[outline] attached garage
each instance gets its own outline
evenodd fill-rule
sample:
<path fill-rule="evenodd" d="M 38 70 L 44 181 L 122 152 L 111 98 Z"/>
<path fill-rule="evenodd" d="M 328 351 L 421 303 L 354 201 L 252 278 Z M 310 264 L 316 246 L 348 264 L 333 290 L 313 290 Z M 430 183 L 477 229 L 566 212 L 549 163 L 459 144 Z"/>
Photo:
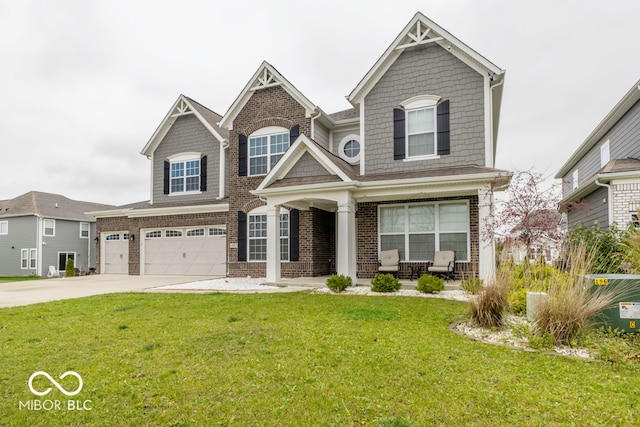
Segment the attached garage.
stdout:
<path fill-rule="evenodd" d="M 142 275 L 184 275 L 207 276 L 223 276 L 227 274 L 226 253 L 226 227 L 222 225 L 207 226 L 191 228 L 170 228 L 141 230 L 142 241 L 141 254 Z"/>
<path fill-rule="evenodd" d="M 129 270 L 129 232 L 110 232 L 103 236 L 103 265 L 100 267 L 104 274 L 128 274 Z"/>

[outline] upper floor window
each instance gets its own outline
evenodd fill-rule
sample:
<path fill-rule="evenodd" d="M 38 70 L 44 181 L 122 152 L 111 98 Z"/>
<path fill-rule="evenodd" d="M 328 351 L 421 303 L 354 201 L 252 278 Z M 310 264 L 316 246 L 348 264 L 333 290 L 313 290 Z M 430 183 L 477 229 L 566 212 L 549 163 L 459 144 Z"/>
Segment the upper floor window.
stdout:
<path fill-rule="evenodd" d="M 439 96 L 429 95 L 421 95 L 409 99 L 401 103 L 401 108 L 394 108 L 394 160 L 400 160 L 404 159 L 417 160 L 428 158 L 437 158 L 437 156 L 450 154 L 449 109 L 449 100 L 441 100 Z"/>
<path fill-rule="evenodd" d="M 0 235 L 4 235 L 8 234 L 8 221 L 0 221 Z"/>
<path fill-rule="evenodd" d="M 174 156 L 170 156 L 164 163 L 164 194 L 182 194 L 192 192 L 206 191 L 207 171 L 207 156 L 203 156 L 199 153 L 182 153 Z"/>
<path fill-rule="evenodd" d="M 610 158 L 610 149 L 609 140 L 607 140 L 600 148 L 600 155 L 601 159 L 600 166 L 603 167 L 609 162 Z"/>
<path fill-rule="evenodd" d="M 345 136 L 340 142 L 339 145 L 339 156 L 343 159 L 350 163 L 356 163 L 360 161 L 360 155 L 361 149 L 358 135 L 353 134 Z"/>
<path fill-rule="evenodd" d="M 268 127 L 260 130 L 249 137 L 249 175 L 266 175 L 288 149 L 290 144 L 290 138 L 289 131 L 283 128 L 275 127 Z"/>
<path fill-rule="evenodd" d="M 171 162 L 171 193 L 175 193 L 193 191 L 199 191 L 200 187 L 200 159 L 194 160 Z"/>
<path fill-rule="evenodd" d="M 88 223 L 80 223 L 80 237 L 83 238 L 89 238 L 90 228 L 90 224 Z"/>
<path fill-rule="evenodd" d="M 55 236 L 55 220 L 51 219 L 44 219 L 44 226 L 43 224 L 44 230 L 44 236 Z"/>

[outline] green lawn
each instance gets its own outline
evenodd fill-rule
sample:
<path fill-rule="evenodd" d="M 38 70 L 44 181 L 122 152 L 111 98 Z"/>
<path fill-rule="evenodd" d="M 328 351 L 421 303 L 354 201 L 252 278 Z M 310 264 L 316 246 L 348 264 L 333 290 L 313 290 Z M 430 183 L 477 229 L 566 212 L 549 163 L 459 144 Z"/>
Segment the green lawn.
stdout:
<path fill-rule="evenodd" d="M 43 278 L 40 278 L 42 277 L 30 275 L 32 276 L 0 276 L 0 283 L 15 282 L 22 281 L 39 280 Z"/>
<path fill-rule="evenodd" d="M 467 315 L 466 304 L 437 299 L 319 295 L 299 293 L 248 295 L 220 294 L 115 294 L 0 310 L 0 425 L 275 426 L 377 426 L 384 420 L 401 419 L 418 426 L 511 426 L 530 425 L 621 426 L 636 425 L 640 416 L 640 370 L 637 366 L 613 365 L 521 351 L 475 342 L 448 331 L 448 324 Z M 79 373 L 85 382 L 80 394 L 68 398 L 41 375 L 32 383 L 37 391 L 52 387 L 51 393 L 41 398 L 30 393 L 27 380 L 36 371 L 46 371 L 68 391 L 78 387 L 74 377 L 58 378 L 69 369 Z M 70 401 L 89 402 L 90 410 L 27 410 L 19 405 L 33 399 L 59 401 L 65 409 Z"/>

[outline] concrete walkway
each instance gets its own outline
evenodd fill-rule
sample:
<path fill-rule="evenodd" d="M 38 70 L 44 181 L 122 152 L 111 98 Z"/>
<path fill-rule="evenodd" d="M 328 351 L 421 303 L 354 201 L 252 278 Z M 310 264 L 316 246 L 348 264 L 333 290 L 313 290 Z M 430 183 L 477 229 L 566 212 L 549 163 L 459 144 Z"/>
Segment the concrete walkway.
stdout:
<path fill-rule="evenodd" d="M 141 276 L 119 275 L 105 275 L 101 274 L 69 278 L 60 278 L 4 283 L 0 283 L 0 308 L 8 307 L 21 306 L 37 303 L 111 293 L 140 291 L 161 286 L 173 285 L 211 279 L 215 277 L 191 276 Z"/>

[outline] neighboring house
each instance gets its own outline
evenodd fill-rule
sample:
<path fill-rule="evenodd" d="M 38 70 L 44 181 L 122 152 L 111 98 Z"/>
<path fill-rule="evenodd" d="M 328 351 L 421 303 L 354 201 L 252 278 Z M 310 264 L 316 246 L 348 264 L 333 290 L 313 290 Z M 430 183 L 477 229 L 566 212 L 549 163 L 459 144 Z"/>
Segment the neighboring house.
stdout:
<path fill-rule="evenodd" d="M 50 265 L 58 272 L 64 272 L 68 260 L 73 258 L 75 267 L 82 271 L 86 272 L 95 267 L 96 251 L 96 220 L 85 212 L 106 209 L 114 206 L 72 200 L 60 195 L 33 191 L 12 199 L 0 201 L 0 276 L 48 275 Z"/>
<path fill-rule="evenodd" d="M 562 245 L 566 231 L 566 215 L 555 210 L 544 209 L 531 212 L 526 219 L 519 225 L 511 230 L 508 237 L 501 242 L 502 250 L 500 254 L 500 262 L 511 261 L 519 263 L 527 259 L 531 262 L 537 262 L 542 258 L 544 262 L 550 264 L 561 257 Z"/>
<path fill-rule="evenodd" d="M 271 65 L 263 61 L 222 118 L 189 98 L 180 96 L 143 151 L 152 162 L 151 201 L 95 214 L 100 234 L 100 271 L 136 274 L 217 274 L 263 277 L 275 283 L 282 277 L 318 276 L 335 273 L 356 277 L 371 277 L 377 273 L 380 250 L 399 249 L 402 277 L 408 277 L 411 266 L 425 266 L 439 250 L 456 250 L 458 273 L 492 275 L 495 262 L 493 242 L 483 240 L 478 229 L 489 211 L 492 184 L 508 182 L 509 174 L 494 167 L 504 71 L 418 12 L 348 96 L 352 108 L 329 115 L 313 103 Z M 126 260 L 127 265 L 114 266 L 113 261 Z M 125 233 L 134 238 L 124 243 Z"/>
<path fill-rule="evenodd" d="M 569 231 L 580 225 L 588 227 L 597 224 L 603 228 L 615 223 L 620 227 L 625 227 L 632 221 L 637 223 L 640 201 L 640 80 L 633 86 L 592 132 L 554 177 L 563 180 L 563 204 L 567 210 Z"/>

